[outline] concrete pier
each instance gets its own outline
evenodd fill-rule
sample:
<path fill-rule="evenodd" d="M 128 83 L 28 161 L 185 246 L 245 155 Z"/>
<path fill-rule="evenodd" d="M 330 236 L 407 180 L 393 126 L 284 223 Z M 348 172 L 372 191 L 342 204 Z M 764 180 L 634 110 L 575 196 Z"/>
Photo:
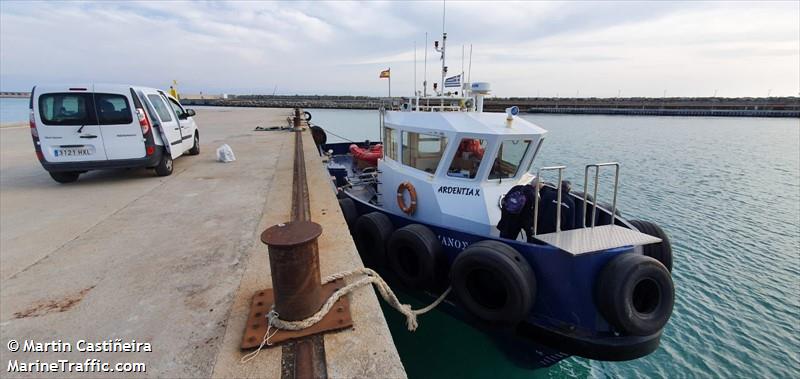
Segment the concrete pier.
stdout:
<path fill-rule="evenodd" d="M 253 291 L 272 286 L 266 247 L 258 241 L 261 230 L 290 219 L 292 170 L 294 140 L 291 131 L 252 131 L 257 126 L 285 126 L 287 109 L 202 109 L 196 117 L 201 137 L 201 155 L 177 158 L 173 175 L 159 178 L 145 169 L 84 173 L 76 183 L 61 185 L 51 179 L 36 160 L 27 125 L 0 128 L 0 359 L 5 377 L 77 376 L 76 372 L 37 373 L 5 373 L 9 362 L 57 362 L 62 358 L 76 363 L 95 358 L 107 363 L 145 363 L 147 372 L 123 374 L 132 377 L 292 377 L 282 369 L 283 347 L 264 348 L 254 360 L 243 364 L 239 347 Z M 366 377 L 406 377 L 374 291 L 362 288 L 349 296 L 355 328 L 323 335 L 327 377 L 335 378 Z M 304 144 L 312 219 L 324 228 L 319 240 L 321 276 L 362 266 L 310 135 L 306 134 Z M 94 343 L 118 339 L 123 342 L 149 343 L 153 352 L 79 352 L 79 340 Z M 57 342 L 49 347 L 70 345 L 71 351 L 35 352 L 9 349 L 10 341 Z M 224 142 L 231 146 L 238 160 L 228 164 L 215 162 L 215 149 Z M 89 377 L 117 377 L 119 373 L 92 372 Z"/>

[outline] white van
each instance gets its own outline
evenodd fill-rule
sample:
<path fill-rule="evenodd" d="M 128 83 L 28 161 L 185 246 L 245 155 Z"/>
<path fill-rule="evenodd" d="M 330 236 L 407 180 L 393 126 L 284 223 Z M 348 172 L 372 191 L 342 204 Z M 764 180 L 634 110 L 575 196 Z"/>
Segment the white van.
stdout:
<path fill-rule="evenodd" d="M 124 85 L 95 84 L 70 86 L 37 86 L 32 89 L 30 103 L 30 127 L 36 154 L 42 165 L 56 182 L 65 183 L 76 181 L 80 174 L 90 170 L 139 167 L 154 168 L 157 175 L 166 176 L 172 173 L 174 159 L 184 154 L 193 155 L 199 154 L 199 133 L 192 117 L 196 112 L 185 108 L 174 98 L 167 93 L 157 89 Z"/>

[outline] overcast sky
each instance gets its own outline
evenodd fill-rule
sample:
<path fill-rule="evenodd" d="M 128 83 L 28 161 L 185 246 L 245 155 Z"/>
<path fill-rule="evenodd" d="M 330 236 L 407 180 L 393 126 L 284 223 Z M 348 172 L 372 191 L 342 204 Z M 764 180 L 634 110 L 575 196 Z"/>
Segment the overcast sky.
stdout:
<path fill-rule="evenodd" d="M 442 2 L 189 2 L 27 2 L 2 0 L 0 4 L 0 91 L 28 90 L 37 83 L 113 82 L 137 84 L 165 88 L 175 79 L 184 93 L 251 93 L 306 94 L 386 95 L 387 81 L 378 79 L 379 71 L 391 66 L 393 95 L 410 95 L 414 89 L 414 42 L 417 46 L 417 83 L 422 83 L 425 32 L 429 32 L 428 81 L 439 81 L 440 61 L 432 46 L 442 33 Z M 448 62 L 450 75 L 462 71 L 462 45 L 473 46 L 471 80 L 490 82 L 496 96 L 618 96 L 670 96 L 753 96 L 797 95 L 800 90 L 800 1 L 774 2 L 496 2 L 447 2 Z"/>

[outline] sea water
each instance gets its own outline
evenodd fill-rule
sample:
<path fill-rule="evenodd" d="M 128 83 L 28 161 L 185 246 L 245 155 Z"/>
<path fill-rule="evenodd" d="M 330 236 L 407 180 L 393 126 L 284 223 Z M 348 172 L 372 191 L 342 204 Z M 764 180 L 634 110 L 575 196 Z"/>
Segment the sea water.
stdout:
<path fill-rule="evenodd" d="M 406 331 L 404 318 L 389 307 L 383 307 L 401 358 L 410 377 L 493 377 L 514 378 L 578 376 L 611 377 L 798 377 L 800 373 L 800 119 L 567 115 L 527 115 L 520 116 L 549 131 L 534 167 L 563 164 L 569 166 L 566 175 L 578 191 L 583 184 L 583 166 L 589 163 L 616 161 L 622 163 L 618 203 L 625 218 L 653 221 L 666 230 L 673 244 L 676 301 L 672 316 L 664 331 L 659 349 L 646 357 L 626 362 L 597 362 L 574 356 L 549 368 L 531 371 L 517 367 L 496 349 L 488 337 L 442 312 L 433 311 L 420 317 L 420 328 L 413 333 Z M 328 130 L 329 141 L 355 140 L 379 140 L 378 115 L 375 111 L 332 110 L 311 110 L 313 121 Z M 600 200 L 610 200 L 611 176 L 602 175 Z"/>
<path fill-rule="evenodd" d="M 0 98 L 0 124 L 23 122 L 29 121 L 29 98 Z"/>

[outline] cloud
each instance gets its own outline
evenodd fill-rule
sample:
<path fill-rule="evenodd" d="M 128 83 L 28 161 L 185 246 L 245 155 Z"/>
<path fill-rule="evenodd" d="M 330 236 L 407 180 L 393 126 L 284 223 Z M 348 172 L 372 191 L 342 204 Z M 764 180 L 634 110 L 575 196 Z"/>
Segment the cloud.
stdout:
<path fill-rule="evenodd" d="M 7 90 L 27 89 L 39 82 L 119 82 L 164 87 L 176 78 L 185 92 L 271 93 L 276 85 L 279 93 L 384 94 L 385 83 L 377 79 L 377 72 L 391 66 L 393 86 L 410 93 L 414 87 L 414 41 L 418 47 L 418 82 L 422 81 L 423 48 L 428 49 L 428 82 L 437 81 L 440 62 L 431 42 L 441 37 L 442 2 L 80 2 L 34 2 L 0 1 L 0 89 Z M 461 45 L 474 45 L 472 79 L 491 81 L 498 96 L 555 95 L 615 96 L 620 88 L 627 95 L 660 96 L 666 87 L 671 95 L 707 95 L 717 88 L 722 96 L 762 95 L 771 87 L 773 94 L 798 95 L 800 82 L 800 6 L 796 2 L 724 3 L 720 2 L 447 2 L 448 60 L 451 74 L 461 70 Z M 429 32 L 429 46 L 424 46 L 424 32 Z"/>

